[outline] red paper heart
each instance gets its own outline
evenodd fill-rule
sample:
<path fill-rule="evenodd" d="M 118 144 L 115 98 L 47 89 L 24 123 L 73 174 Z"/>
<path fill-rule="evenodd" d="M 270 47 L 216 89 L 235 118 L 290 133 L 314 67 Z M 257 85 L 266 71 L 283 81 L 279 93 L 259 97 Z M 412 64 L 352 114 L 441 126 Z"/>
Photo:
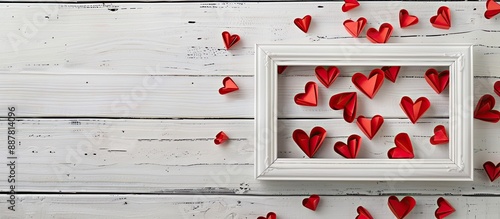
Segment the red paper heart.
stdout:
<path fill-rule="evenodd" d="M 357 124 L 358 126 L 365 135 L 371 140 L 375 135 L 378 131 L 382 125 L 384 121 L 383 117 L 379 115 L 375 115 L 372 119 L 365 118 L 364 116 L 358 116 L 357 120 Z"/>
<path fill-rule="evenodd" d="M 419 21 L 417 16 L 410 15 L 407 10 L 403 9 L 401 9 L 399 15 L 400 27 L 403 28 L 411 26 L 417 24 L 418 22 Z"/>
<path fill-rule="evenodd" d="M 313 18 L 309 15 L 307 15 L 302 18 L 296 18 L 294 21 L 295 25 L 301 30 L 305 33 L 307 33 L 312 19 Z"/>
<path fill-rule="evenodd" d="M 436 15 L 430 18 L 431 25 L 437 28 L 444 29 L 449 29 L 451 26 L 451 16 L 449 7 L 443 6 L 439 8 Z"/>
<path fill-rule="evenodd" d="M 383 23 L 379 28 L 379 30 L 378 30 L 374 28 L 369 28 L 367 32 L 367 39 L 368 39 L 373 43 L 386 43 L 389 39 L 392 33 L 393 29 L 392 25 L 388 23 Z"/>
<path fill-rule="evenodd" d="M 231 35 L 229 32 L 225 31 L 223 33 L 222 31 L 222 36 L 226 49 L 229 50 L 233 45 L 237 43 L 240 39 L 239 35 L 235 34 Z"/>
<path fill-rule="evenodd" d="M 440 73 L 435 69 L 431 68 L 426 71 L 425 75 L 425 79 L 429 85 L 433 88 L 436 93 L 440 94 L 447 86 L 449 82 L 449 71 L 447 70 L 443 71 Z"/>
<path fill-rule="evenodd" d="M 373 69 L 370 74 L 368 78 L 364 75 L 361 73 L 357 73 L 352 76 L 352 81 L 355 86 L 363 93 L 371 99 L 373 99 L 373 98 L 381 87 L 384 81 L 384 72 L 380 69 Z"/>
<path fill-rule="evenodd" d="M 352 159 L 357 157 L 359 150 L 361 146 L 362 138 L 359 136 L 355 134 L 352 135 L 347 138 L 347 144 L 343 142 L 339 141 L 335 143 L 334 147 L 334 151 L 343 157 Z"/>
<path fill-rule="evenodd" d="M 393 213 L 398 219 L 402 219 L 406 217 L 412 210 L 415 207 L 416 203 L 415 199 L 413 197 L 409 196 L 404 197 L 401 201 L 395 196 L 390 196 L 388 200 L 388 205 L 389 207 Z"/>
<path fill-rule="evenodd" d="M 499 163 L 495 166 L 494 162 L 488 161 L 483 164 L 483 167 L 487 174 L 491 182 L 495 181 L 496 179 L 500 177 L 500 163 Z"/>
<path fill-rule="evenodd" d="M 344 26 L 348 33 L 350 33 L 350 35 L 356 38 L 359 37 L 360 34 L 366 25 L 367 21 L 364 17 L 360 17 L 357 21 L 350 20 L 345 20 L 343 23 Z"/>
<path fill-rule="evenodd" d="M 294 100 L 297 105 L 308 106 L 317 106 L 318 88 L 317 84 L 315 82 L 309 81 L 305 86 L 305 93 L 301 93 L 297 94 L 294 98 Z"/>
<path fill-rule="evenodd" d="M 317 126 L 312 129 L 309 136 L 303 130 L 299 129 L 297 129 L 293 132 L 292 137 L 293 139 L 296 143 L 306 155 L 311 159 L 321 146 L 321 145 L 326 137 L 326 131 L 324 128 Z"/>
<path fill-rule="evenodd" d="M 302 204 L 305 207 L 313 211 L 315 211 L 320 201 L 320 197 L 317 195 L 312 195 L 308 198 L 303 199 Z"/>
<path fill-rule="evenodd" d="M 325 67 L 317 66 L 315 69 L 316 76 L 321 83 L 326 87 L 329 88 L 329 87 L 337 78 L 340 72 L 338 68 L 334 66 L 332 66 L 327 69 L 323 68 Z"/>
<path fill-rule="evenodd" d="M 214 143 L 217 145 L 219 145 L 225 142 L 229 139 L 227 135 L 222 131 L 220 131 L 216 136 L 214 140 Z"/>
<path fill-rule="evenodd" d="M 422 115 L 429 109 L 431 104 L 429 100 L 425 97 L 421 97 L 416 100 L 414 104 L 413 101 L 410 97 L 406 96 L 403 96 L 400 102 L 400 105 L 403 110 L 412 123 L 415 124 Z"/>
<path fill-rule="evenodd" d="M 373 218 L 369 212 L 368 210 L 361 206 L 358 206 L 357 210 L 358 216 L 354 219 L 373 219 Z"/>
<path fill-rule="evenodd" d="M 435 212 L 435 217 L 438 219 L 442 219 L 448 216 L 454 212 L 455 212 L 455 210 L 447 200 L 442 197 L 440 197 L 439 199 L 438 197 L 437 203 L 438 207 Z"/>
<path fill-rule="evenodd" d="M 496 81 L 498 82 L 495 82 L 494 87 L 494 91 L 499 97 L 500 95 L 500 81 Z"/>
<path fill-rule="evenodd" d="M 474 111 L 474 118 L 484 121 L 493 123 L 497 123 L 500 119 L 500 112 L 496 110 L 493 110 L 493 109 L 495 105 L 495 100 L 493 96 L 489 94 L 484 94 L 486 95 L 482 96 L 478 102 Z"/>
<path fill-rule="evenodd" d="M 412 144 L 410 139 L 407 133 L 399 133 L 395 138 L 395 143 L 396 147 L 392 148 L 388 151 L 388 157 L 391 159 L 410 159 L 414 158 L 414 156 Z"/>
<path fill-rule="evenodd" d="M 439 125 L 434 128 L 434 134 L 430 139 L 430 143 L 433 145 L 448 143 L 449 141 L 448 135 L 447 135 L 445 127 L 443 125 Z"/>
<path fill-rule="evenodd" d="M 276 219 L 277 217 L 275 213 L 273 212 L 269 212 L 266 217 L 262 216 L 260 216 L 256 219 Z"/>
<path fill-rule="evenodd" d="M 360 5 L 357 0 L 344 0 L 345 3 L 344 3 L 342 7 L 342 11 L 345 12 L 349 11 L 359 6 Z"/>
<path fill-rule="evenodd" d="M 500 6 L 496 1 L 492 0 L 487 0 L 486 5 L 486 10 L 484 14 L 485 18 L 490 19 L 500 13 Z"/>
<path fill-rule="evenodd" d="M 380 69 L 384 72 L 385 76 L 385 78 L 389 80 L 394 83 L 395 83 L 401 67 L 399 66 L 385 66 Z"/>
<path fill-rule="evenodd" d="M 223 88 L 222 86 L 219 90 L 219 93 L 222 95 L 239 90 L 239 88 L 233 80 L 229 77 L 225 77 L 223 80 Z"/>
<path fill-rule="evenodd" d="M 357 109 L 357 93 L 355 92 L 344 92 L 346 93 L 341 93 L 334 95 L 330 98 L 329 105 L 333 110 L 344 110 L 343 115 L 344 120 L 349 123 L 353 122 L 355 118 Z"/>
<path fill-rule="evenodd" d="M 278 74 L 282 74 L 286 69 L 288 66 L 278 66 Z"/>

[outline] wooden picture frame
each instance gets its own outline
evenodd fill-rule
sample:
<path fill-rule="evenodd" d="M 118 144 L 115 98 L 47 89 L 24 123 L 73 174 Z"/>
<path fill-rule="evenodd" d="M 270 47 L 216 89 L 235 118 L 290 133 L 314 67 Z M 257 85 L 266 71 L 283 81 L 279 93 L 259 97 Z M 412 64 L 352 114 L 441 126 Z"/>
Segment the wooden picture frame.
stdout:
<path fill-rule="evenodd" d="M 369 181 L 473 181 L 473 97 L 472 45 L 460 44 L 438 44 L 434 45 L 424 44 L 397 44 L 377 45 L 343 44 L 339 45 L 325 44 L 295 45 L 289 44 L 257 44 L 255 48 L 256 66 L 255 86 L 256 90 L 255 117 L 255 177 L 260 180 L 334 180 Z M 277 87 L 278 76 L 277 71 L 277 66 L 449 66 L 450 75 L 449 86 L 449 159 L 348 159 L 300 158 L 278 158 Z"/>

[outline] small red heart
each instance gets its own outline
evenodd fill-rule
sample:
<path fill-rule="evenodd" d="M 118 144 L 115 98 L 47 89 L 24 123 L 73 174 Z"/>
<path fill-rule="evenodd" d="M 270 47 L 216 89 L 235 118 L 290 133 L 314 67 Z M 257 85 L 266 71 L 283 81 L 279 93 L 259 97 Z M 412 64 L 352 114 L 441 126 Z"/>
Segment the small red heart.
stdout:
<path fill-rule="evenodd" d="M 233 80 L 229 77 L 225 77 L 223 80 L 223 88 L 222 86 L 219 90 L 219 93 L 222 95 L 239 90 L 239 88 Z"/>
<path fill-rule="evenodd" d="M 333 110 L 344 110 L 343 115 L 344 120 L 349 123 L 353 122 L 355 118 L 357 109 L 357 93 L 355 92 L 344 92 L 346 93 L 341 93 L 334 95 L 330 98 L 329 105 Z"/>
<path fill-rule="evenodd" d="M 305 85 L 305 93 L 300 93 L 296 95 L 295 94 L 294 100 L 297 105 L 308 106 L 317 106 L 318 91 L 318 87 L 316 83 L 311 81 Z"/>
<path fill-rule="evenodd" d="M 354 21 L 349 19 L 344 21 L 343 24 L 348 33 L 350 33 L 350 35 L 356 38 L 359 37 L 360 34 L 366 25 L 367 21 L 364 17 L 360 17 L 357 21 Z"/>
<path fill-rule="evenodd" d="M 295 25 L 301 30 L 305 33 L 307 33 L 310 26 L 310 25 L 312 18 L 310 15 L 307 15 L 302 18 L 296 18 L 294 21 Z"/>
<path fill-rule="evenodd" d="M 317 66 L 315 69 L 316 76 L 321 83 L 327 88 L 335 81 L 340 73 L 339 69 L 337 67 L 333 66 L 332 66 L 327 69 L 323 68 L 325 67 Z"/>
<path fill-rule="evenodd" d="M 495 181 L 496 179 L 500 177 L 500 163 L 499 163 L 495 166 L 494 162 L 488 161 L 483 164 L 483 167 L 487 174 L 491 182 Z"/>
<path fill-rule="evenodd" d="M 448 86 L 449 80 L 449 71 L 445 70 L 439 73 L 436 69 L 432 68 L 431 68 L 426 71 L 425 75 L 425 79 L 429 85 L 433 88 L 435 92 L 439 94 Z"/>
<path fill-rule="evenodd" d="M 497 123 L 500 119 L 500 112 L 496 110 L 493 110 L 493 109 L 495 105 L 495 100 L 493 96 L 489 94 L 484 94 L 486 95 L 482 96 L 478 102 L 474 111 L 474 118 L 484 121 L 493 123 Z"/>
<path fill-rule="evenodd" d="M 335 143 L 334 147 L 334 151 L 343 157 L 352 159 L 357 157 L 359 150 L 361 146 L 362 138 L 359 136 L 355 134 L 352 135 L 347 138 L 347 144 L 343 142 L 339 141 Z"/>
<path fill-rule="evenodd" d="M 367 39 L 368 39 L 373 43 L 386 43 L 389 39 L 392 33 L 393 29 L 392 25 L 388 23 L 383 23 L 379 28 L 379 30 L 378 30 L 374 28 L 369 28 L 367 32 Z"/>
<path fill-rule="evenodd" d="M 439 8 L 436 15 L 430 18 L 431 25 L 437 28 L 444 29 L 449 29 L 451 26 L 451 16 L 449 7 L 443 6 Z"/>
<path fill-rule="evenodd" d="M 435 212 L 435 217 L 438 219 L 442 219 L 446 217 L 455 212 L 455 210 L 447 200 L 442 197 L 440 197 L 439 199 L 438 197 L 437 203 L 438 207 Z"/>
<path fill-rule="evenodd" d="M 449 141 L 448 135 L 447 135 L 445 127 L 443 125 L 439 125 L 434 128 L 434 134 L 430 139 L 430 143 L 433 145 L 448 143 Z"/>
<path fill-rule="evenodd" d="M 256 219 L 276 219 L 277 217 L 275 213 L 273 212 L 269 212 L 266 217 L 262 216 L 260 216 Z"/>
<path fill-rule="evenodd" d="M 384 72 L 380 69 L 373 69 L 370 74 L 368 78 L 364 75 L 361 73 L 357 73 L 352 76 L 352 83 L 363 93 L 371 99 L 374 97 L 381 87 L 384 81 Z"/>
<path fill-rule="evenodd" d="M 379 130 L 382 125 L 384 121 L 383 117 L 379 115 L 375 115 L 372 119 L 365 118 L 364 116 L 358 116 L 357 120 L 357 124 L 358 126 L 365 135 L 371 140 Z"/>
<path fill-rule="evenodd" d="M 431 104 L 429 100 L 425 97 L 421 97 L 416 100 L 414 104 L 413 101 L 410 97 L 406 96 L 403 96 L 400 102 L 400 105 L 403 110 L 412 123 L 415 124 L 422 115 L 429 109 Z"/>
<path fill-rule="evenodd" d="M 239 35 L 235 34 L 231 35 L 229 32 L 225 31 L 223 33 L 222 31 L 222 36 L 226 49 L 228 50 L 240 40 L 240 39 Z"/>
<path fill-rule="evenodd" d="M 500 95 L 500 81 L 496 81 L 498 82 L 495 82 L 494 87 L 494 91 L 499 97 Z"/>
<path fill-rule="evenodd" d="M 373 218 L 369 212 L 368 210 L 361 206 L 358 206 L 357 210 L 358 216 L 354 219 L 373 219 Z"/>
<path fill-rule="evenodd" d="M 278 74 L 282 74 L 288 66 L 278 66 Z"/>
<path fill-rule="evenodd" d="M 222 131 L 220 131 L 216 136 L 214 140 L 214 143 L 217 145 L 219 145 L 225 142 L 229 139 L 227 135 Z"/>
<path fill-rule="evenodd" d="M 317 195 L 312 195 L 308 198 L 303 199 L 302 204 L 305 207 L 313 211 L 315 211 L 320 201 L 320 197 Z"/>
<path fill-rule="evenodd" d="M 490 19 L 500 13 L 500 6 L 496 1 L 492 0 L 487 0 L 486 5 L 486 9 L 487 9 L 484 14 L 485 18 Z"/>
<path fill-rule="evenodd" d="M 416 203 L 415 199 L 413 197 L 409 196 L 404 197 L 401 201 L 395 196 L 390 196 L 388 200 L 388 205 L 389 207 L 393 213 L 398 219 L 402 219 L 406 217 L 412 210 L 415 207 Z"/>
<path fill-rule="evenodd" d="M 403 28 L 411 26 L 417 24 L 418 22 L 419 21 L 417 16 L 410 15 L 406 9 L 401 9 L 399 15 L 400 27 Z"/>
<path fill-rule="evenodd" d="M 309 136 L 303 130 L 299 129 L 297 129 L 293 132 L 292 137 L 296 143 L 306 155 L 311 159 L 321 146 L 323 142 L 326 137 L 326 131 L 324 128 L 317 126 L 312 129 Z"/>
<path fill-rule="evenodd" d="M 389 80 L 394 83 L 395 83 L 401 67 L 399 66 L 385 66 L 380 69 L 384 72 L 385 76 L 385 78 Z"/>
<path fill-rule="evenodd" d="M 342 7 L 342 11 L 345 12 L 349 11 L 359 6 L 360 5 L 357 0 L 344 0 L 345 3 L 344 3 Z"/>
<path fill-rule="evenodd" d="M 407 133 L 400 133 L 395 137 L 395 141 L 396 147 L 392 148 L 388 151 L 388 157 L 391 159 L 410 159 L 414 158 L 414 156 L 412 144 L 410 139 Z"/>

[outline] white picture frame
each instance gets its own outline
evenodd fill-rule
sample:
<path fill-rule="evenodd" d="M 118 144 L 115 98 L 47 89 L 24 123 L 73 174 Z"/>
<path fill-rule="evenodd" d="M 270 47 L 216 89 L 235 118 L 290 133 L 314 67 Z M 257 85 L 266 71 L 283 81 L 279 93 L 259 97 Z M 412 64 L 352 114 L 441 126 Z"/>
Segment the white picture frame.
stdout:
<path fill-rule="evenodd" d="M 311 44 L 305 45 L 283 44 L 257 44 L 255 48 L 256 65 L 255 84 L 256 91 L 255 116 L 255 175 L 258 180 L 331 180 L 354 181 L 473 181 L 473 96 L 473 69 L 473 46 L 468 44 L 390 44 L 384 45 L 336 44 Z M 277 83 L 278 77 L 277 66 L 449 66 L 450 75 L 449 88 L 450 93 L 449 100 L 449 159 L 358 159 L 278 158 L 277 139 Z"/>

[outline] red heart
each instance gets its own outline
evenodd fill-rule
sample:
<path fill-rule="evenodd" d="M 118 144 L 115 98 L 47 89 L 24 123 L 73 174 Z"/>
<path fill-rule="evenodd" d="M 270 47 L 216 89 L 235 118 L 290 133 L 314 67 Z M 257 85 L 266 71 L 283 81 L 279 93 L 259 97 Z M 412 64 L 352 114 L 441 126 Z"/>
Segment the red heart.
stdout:
<path fill-rule="evenodd" d="M 345 3 L 344 3 L 342 7 L 342 11 L 345 12 L 349 11 L 359 6 L 360 5 L 357 0 L 344 0 Z"/>
<path fill-rule="evenodd" d="M 412 123 L 415 124 L 422 115 L 429 109 L 431 104 L 429 100 L 425 97 L 421 97 L 416 100 L 414 104 L 413 101 L 410 97 L 406 96 L 403 96 L 400 102 L 400 105 L 403 110 Z"/>
<path fill-rule="evenodd" d="M 388 23 L 383 23 L 379 28 L 378 32 L 375 28 L 369 28 L 367 32 L 367 39 L 368 39 L 373 43 L 386 43 L 389 39 L 392 33 L 393 29 L 392 25 Z"/>
<path fill-rule="evenodd" d="M 363 93 L 369 97 L 370 99 L 374 99 L 373 98 L 381 87 L 384 81 L 384 72 L 380 69 L 373 69 L 370 74 L 368 78 L 364 75 L 361 73 L 357 73 L 352 76 L 352 81 L 355 86 Z"/>
<path fill-rule="evenodd" d="M 278 74 L 282 74 L 288 66 L 278 66 Z"/>
<path fill-rule="evenodd" d="M 361 206 L 358 206 L 357 210 L 358 216 L 354 219 L 373 219 L 373 218 L 369 212 L 368 210 Z"/>
<path fill-rule="evenodd" d="M 490 19 L 496 15 L 500 13 L 500 5 L 496 2 L 493 0 L 487 0 L 486 5 L 486 9 L 487 9 L 484 14 L 485 18 Z"/>
<path fill-rule="evenodd" d="M 401 67 L 399 66 L 385 66 L 380 69 L 384 72 L 385 76 L 385 78 L 389 80 L 394 83 L 395 83 Z"/>
<path fill-rule="evenodd" d="M 333 110 L 339 110 L 343 109 L 344 110 L 343 115 L 344 120 L 349 123 L 353 122 L 355 118 L 357 109 L 357 93 L 355 92 L 344 92 L 346 93 L 341 93 L 334 95 L 330 98 L 329 105 Z"/>
<path fill-rule="evenodd" d="M 451 16 L 449 7 L 443 6 L 439 8 L 436 15 L 430 18 L 431 25 L 437 28 L 444 29 L 449 29 L 451 26 Z"/>
<path fill-rule="evenodd" d="M 355 134 L 352 135 L 347 138 L 347 145 L 343 142 L 339 141 L 335 143 L 334 147 L 334 151 L 340 155 L 346 158 L 356 158 L 358 153 L 361 146 L 362 138 L 359 136 Z"/>
<path fill-rule="evenodd" d="M 305 93 L 301 93 L 297 94 L 294 98 L 295 103 L 299 105 L 308 106 L 317 106 L 318 88 L 317 84 L 315 82 L 309 81 L 305 86 Z"/>
<path fill-rule="evenodd" d="M 400 27 L 403 28 L 411 26 L 417 24 L 418 22 L 419 21 L 417 16 L 410 15 L 406 9 L 401 9 L 399 15 Z"/>
<path fill-rule="evenodd" d="M 303 199 L 302 204 L 305 207 L 313 211 L 315 211 L 320 201 L 320 197 L 317 195 L 312 195 L 308 198 Z"/>
<path fill-rule="evenodd" d="M 495 82 L 494 87 L 494 91 L 499 97 L 500 95 L 500 81 L 496 81 L 498 82 Z"/>
<path fill-rule="evenodd" d="M 326 70 L 324 67 L 318 66 L 315 69 L 316 76 L 321 83 L 326 87 L 329 88 L 329 87 L 337 78 L 340 72 L 338 68 L 334 66 L 330 67 Z"/>
<path fill-rule="evenodd" d="M 275 213 L 273 212 L 269 212 L 266 217 L 262 216 L 260 216 L 256 219 L 276 219 L 277 217 Z"/>
<path fill-rule="evenodd" d="M 313 18 L 309 15 L 307 15 L 302 18 L 296 18 L 294 21 L 295 25 L 301 30 L 305 33 L 307 33 L 312 19 Z"/>
<path fill-rule="evenodd" d="M 443 197 L 439 197 L 441 198 L 438 198 L 437 203 L 438 207 L 435 212 L 435 217 L 438 219 L 442 219 L 448 216 L 454 212 L 455 212 L 455 210 L 451 204 L 446 201 Z"/>
<path fill-rule="evenodd" d="M 388 203 L 389 207 L 393 213 L 398 219 L 402 219 L 408 215 L 412 210 L 415 207 L 416 203 L 415 199 L 413 197 L 409 196 L 404 197 L 400 202 L 396 196 L 390 196 L 388 200 Z"/>
<path fill-rule="evenodd" d="M 483 164 L 483 167 L 487 174 L 491 182 L 495 181 L 496 179 L 500 177 L 500 163 L 499 163 L 495 166 L 494 162 L 488 161 Z"/>
<path fill-rule="evenodd" d="M 292 137 L 296 143 L 306 155 L 311 159 L 321 146 L 326 136 L 326 131 L 324 128 L 317 126 L 312 129 L 309 137 L 303 130 L 299 129 L 297 129 L 293 132 Z"/>
<path fill-rule="evenodd" d="M 439 74 L 436 69 L 431 68 L 426 71 L 425 75 L 425 79 L 429 85 L 433 88 L 436 93 L 440 94 L 447 86 L 449 82 L 449 71 L 447 70 L 443 71 Z"/>
<path fill-rule="evenodd" d="M 391 159 L 410 159 L 414 158 L 414 156 L 412 144 L 410 139 L 407 133 L 400 133 L 395 137 L 395 141 L 396 147 L 392 148 L 388 151 L 388 157 Z"/>
<path fill-rule="evenodd" d="M 214 143 L 217 145 L 219 145 L 225 142 L 229 139 L 227 135 L 222 131 L 220 131 L 216 136 L 214 140 Z"/>
<path fill-rule="evenodd" d="M 433 145 L 448 143 L 449 141 L 449 139 L 447 135 L 445 127 L 443 125 L 439 125 L 434 128 L 434 137 L 433 135 L 430 139 L 430 143 Z"/>
<path fill-rule="evenodd" d="M 495 100 L 493 96 L 489 94 L 484 94 L 486 95 L 482 96 L 478 102 L 474 111 L 474 118 L 484 121 L 493 123 L 497 123 L 500 119 L 500 112 L 496 110 L 492 110 L 495 105 Z"/>
<path fill-rule="evenodd" d="M 366 25 L 367 21 L 364 17 L 360 17 L 356 22 L 352 20 L 345 20 L 343 23 L 344 26 L 348 33 L 350 33 L 350 35 L 356 38 L 358 37 Z"/>
<path fill-rule="evenodd" d="M 382 125 L 384 121 L 383 117 L 379 115 L 375 115 L 372 119 L 365 118 L 364 116 L 358 116 L 357 120 L 357 124 L 358 126 L 367 137 L 371 140 L 379 130 Z"/>
<path fill-rule="evenodd" d="M 233 80 L 229 77 L 225 77 L 223 80 L 223 88 L 222 86 L 219 90 L 219 93 L 222 95 L 239 90 L 239 88 Z"/>
<path fill-rule="evenodd" d="M 223 34 L 222 35 L 223 39 L 226 49 L 229 50 L 233 45 L 237 43 L 240 39 L 239 35 L 235 34 L 231 35 L 229 32 L 225 31 L 221 33 Z"/>

